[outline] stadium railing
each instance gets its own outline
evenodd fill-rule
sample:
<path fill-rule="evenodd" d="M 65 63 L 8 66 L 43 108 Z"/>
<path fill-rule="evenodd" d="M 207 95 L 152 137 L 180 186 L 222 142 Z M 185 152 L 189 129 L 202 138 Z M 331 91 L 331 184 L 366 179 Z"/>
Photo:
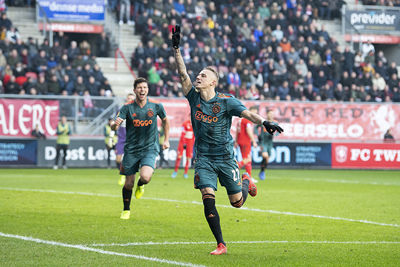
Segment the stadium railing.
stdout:
<path fill-rule="evenodd" d="M 115 55 L 114 56 L 115 60 L 115 64 L 114 67 L 115 71 L 118 71 L 118 56 L 122 56 L 121 57 L 128 68 L 134 79 L 136 79 L 136 75 L 131 67 L 124 54 L 118 47 L 115 51 Z"/>

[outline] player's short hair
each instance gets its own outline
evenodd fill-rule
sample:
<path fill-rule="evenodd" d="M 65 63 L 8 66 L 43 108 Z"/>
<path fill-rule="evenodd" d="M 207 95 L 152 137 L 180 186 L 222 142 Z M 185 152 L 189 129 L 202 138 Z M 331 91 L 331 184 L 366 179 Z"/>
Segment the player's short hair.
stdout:
<path fill-rule="evenodd" d="M 149 84 L 148 83 L 147 79 L 143 78 L 144 77 L 140 77 L 136 79 L 135 79 L 134 83 L 133 86 L 134 84 L 134 89 L 136 89 L 137 85 L 141 83 L 145 83 Z"/>
<path fill-rule="evenodd" d="M 219 75 L 217 71 L 214 67 L 208 66 L 203 69 L 205 69 L 210 71 L 213 72 L 216 77 L 216 85 L 218 85 L 219 77 Z"/>

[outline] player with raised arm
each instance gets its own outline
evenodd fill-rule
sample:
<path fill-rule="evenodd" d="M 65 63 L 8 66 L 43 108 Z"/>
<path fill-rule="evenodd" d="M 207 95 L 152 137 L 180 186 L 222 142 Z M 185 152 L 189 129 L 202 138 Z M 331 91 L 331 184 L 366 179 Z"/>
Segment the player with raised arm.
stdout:
<path fill-rule="evenodd" d="M 139 172 L 140 177 L 136 186 L 135 195 L 137 199 L 141 198 L 144 193 L 144 185 L 150 182 L 155 166 L 156 158 L 159 153 L 159 147 L 157 121 L 157 115 L 162 121 L 162 126 L 165 134 L 165 138 L 163 146 L 164 149 L 169 148 L 169 122 L 162 104 L 151 101 L 147 97 L 149 89 L 147 80 L 143 78 L 137 78 L 134 82 L 134 92 L 136 96 L 135 101 L 125 104 L 120 110 L 115 120 L 111 123 L 112 130 L 117 130 L 123 121 L 126 120 L 126 140 L 124 150 L 124 155 L 121 168 L 121 174 L 126 176 L 126 180 L 122 192 L 124 208 L 120 218 L 123 219 L 130 219 L 130 206 L 132 194 L 132 190 L 134 186 L 136 172 Z"/>
<path fill-rule="evenodd" d="M 227 250 L 222 234 L 219 215 L 215 205 L 215 193 L 219 179 L 220 184 L 226 188 L 230 202 L 233 207 L 240 208 L 245 203 L 248 193 L 252 196 L 256 196 L 257 188 L 246 173 L 240 179 L 238 166 L 233 156 L 233 140 L 230 131 L 233 116 L 239 116 L 259 125 L 263 125 L 270 134 L 284 131 L 281 127 L 264 119 L 259 115 L 248 110 L 241 102 L 231 95 L 224 94 L 214 91 L 218 83 L 219 74 L 211 67 L 207 67 L 200 71 L 193 85 L 190 79 L 179 48 L 180 38 L 180 26 L 176 25 L 172 32 L 172 45 L 182 86 L 182 90 L 189 103 L 191 111 L 191 119 L 195 137 L 195 169 L 194 182 L 195 188 L 199 189 L 202 195 L 205 216 L 211 230 L 217 242 L 217 248 L 210 254 L 215 255 L 225 254 Z"/>
<path fill-rule="evenodd" d="M 171 177 L 174 178 L 177 176 L 177 170 L 178 172 L 180 162 L 183 155 L 183 151 L 186 150 L 186 159 L 184 171 L 184 178 L 188 178 L 188 174 L 189 164 L 193 156 L 193 151 L 194 139 L 195 141 L 192 125 L 189 117 L 182 125 L 181 137 L 180 138 L 178 146 L 177 155 L 174 172 L 172 173 Z"/>

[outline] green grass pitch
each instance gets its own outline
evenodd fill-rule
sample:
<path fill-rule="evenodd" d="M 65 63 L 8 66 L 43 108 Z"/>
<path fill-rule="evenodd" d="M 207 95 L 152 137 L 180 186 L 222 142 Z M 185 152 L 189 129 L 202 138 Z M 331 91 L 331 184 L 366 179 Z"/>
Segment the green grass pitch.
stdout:
<path fill-rule="evenodd" d="M 169 178 L 172 170 L 156 170 L 151 183 L 145 186 L 145 196 L 139 200 L 133 199 L 131 209 L 131 219 L 125 221 L 118 218 L 122 209 L 121 188 L 117 183 L 118 175 L 116 170 L 96 169 L 76 169 L 60 170 L 38 169 L 0 169 L 0 266 L 9 266 L 205 266 L 400 266 L 400 171 L 314 170 L 268 170 L 267 180 L 258 182 L 258 195 L 254 198 L 249 197 L 243 209 L 231 208 L 225 190 L 220 187 L 216 197 L 224 237 L 228 247 L 228 254 L 219 256 L 208 255 L 216 245 L 203 214 L 203 208 L 200 193 L 193 188 L 193 179 L 184 179 L 181 170 L 176 179 Z M 258 170 L 254 170 L 254 177 L 258 176 Z"/>

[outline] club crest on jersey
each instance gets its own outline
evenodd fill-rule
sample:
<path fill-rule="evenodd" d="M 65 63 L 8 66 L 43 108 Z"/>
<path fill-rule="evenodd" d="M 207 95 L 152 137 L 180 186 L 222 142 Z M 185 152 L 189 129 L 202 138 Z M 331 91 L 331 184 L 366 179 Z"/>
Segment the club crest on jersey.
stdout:
<path fill-rule="evenodd" d="M 215 113 L 215 114 L 220 112 L 221 111 L 221 107 L 220 107 L 219 103 L 215 103 L 212 108 L 213 113 Z"/>
<path fill-rule="evenodd" d="M 154 115 L 154 113 L 150 108 L 147 112 L 147 116 L 149 117 L 153 117 Z"/>

